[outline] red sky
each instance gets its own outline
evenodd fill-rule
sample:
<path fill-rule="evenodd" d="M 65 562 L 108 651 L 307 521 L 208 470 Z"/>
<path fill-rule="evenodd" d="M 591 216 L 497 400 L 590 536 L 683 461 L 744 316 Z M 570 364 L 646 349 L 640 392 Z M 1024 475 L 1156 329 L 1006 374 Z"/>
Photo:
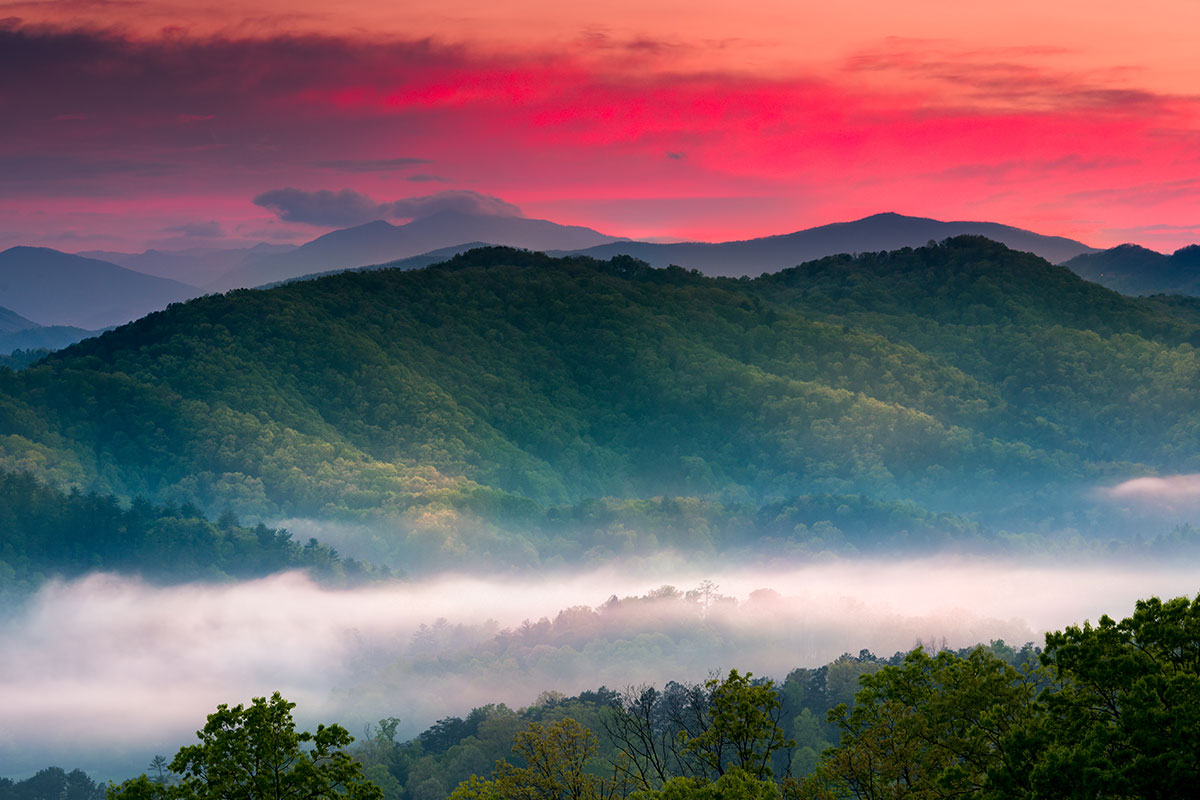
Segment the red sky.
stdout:
<path fill-rule="evenodd" d="M 779 233 L 886 211 L 948 219 L 991 220 L 1107 246 L 1131 240 L 1165 252 L 1200 239 L 1200 60 L 1195 43 L 1200 7 L 1196 0 L 1148 0 L 1137 5 L 1071 0 L 1005 3 L 757 0 L 647 0 L 378 2 L 307 0 L 141 2 L 137 0 L 0 2 L 0 246 L 39 244 L 66 250 L 196 246 L 307 240 L 380 204 L 447 191 L 469 191 L 500 198 L 531 216 L 590 226 L 615 235 L 719 240 Z M 288 187 L 307 202 L 303 211 L 255 204 L 254 197 Z"/>

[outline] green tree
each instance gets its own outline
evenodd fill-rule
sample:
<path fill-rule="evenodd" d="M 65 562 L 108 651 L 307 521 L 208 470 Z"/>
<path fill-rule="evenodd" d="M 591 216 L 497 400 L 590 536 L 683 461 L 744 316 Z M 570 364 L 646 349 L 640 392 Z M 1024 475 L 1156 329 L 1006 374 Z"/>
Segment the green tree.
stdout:
<path fill-rule="evenodd" d="M 771 758 L 776 751 L 794 747 L 796 743 L 787 738 L 780 724 L 781 703 L 772 681 L 752 682 L 752 673 L 740 674 L 734 668 L 724 680 L 710 679 L 705 685 L 711 694 L 706 728 L 696 736 L 685 736 L 685 752 L 695 753 L 717 776 L 724 775 L 729 768 L 737 768 L 758 779 L 769 779 L 772 775 Z"/>
<path fill-rule="evenodd" d="M 154 756 L 149 766 L 150 771 L 155 774 L 150 779 L 157 783 L 165 783 L 169 764 L 165 756 L 160 754 Z"/>
<path fill-rule="evenodd" d="M 1117 622 L 1104 615 L 1094 627 L 1087 623 L 1047 635 L 1043 660 L 1062 685 L 1045 697 L 1049 714 L 1041 728 L 1044 750 L 1031 779 L 1040 795 L 1070 798 L 1172 798 L 1194 796 L 1200 783 L 1200 596 L 1192 600 L 1182 597 L 1164 602 L 1157 598 L 1138 601 L 1132 616 Z"/>
<path fill-rule="evenodd" d="M 1019 774 L 1016 764 L 1025 756 L 1021 741 L 1035 713 L 1036 675 L 1016 669 L 980 646 L 963 657 L 944 650 L 933 657 L 919 649 L 908 654 L 901 666 L 888 666 L 872 674 L 864 674 L 852 709 L 840 704 L 828 716 L 841 730 L 841 743 L 824 754 L 816 771 L 802 783 L 804 796 L 819 798 L 855 798 L 859 800 L 900 800 L 904 798 L 967 798 L 1006 797 L 1018 794 L 1011 779 Z"/>
<path fill-rule="evenodd" d="M 780 800 L 781 790 L 775 782 L 757 778 L 744 770 L 735 767 L 728 770 L 715 781 L 692 777 L 678 776 L 667 781 L 662 788 L 656 791 L 640 791 L 631 794 L 631 800 Z"/>
<path fill-rule="evenodd" d="M 450 796 L 451 800 L 610 800 L 619 794 L 616 782 L 597 775 L 592 770 L 597 750 L 596 736 L 570 717 L 565 717 L 548 726 L 534 722 L 516 736 L 512 750 L 522 767 L 502 758 L 497 764 L 491 779 L 472 776 L 458 786 Z"/>
<path fill-rule="evenodd" d="M 151 780 L 144 775 L 117 786 L 109 786 L 108 800 L 320 800 L 343 797 L 352 800 L 381 800 L 382 792 L 363 776 L 362 767 L 342 749 L 354 740 L 341 725 L 319 725 L 315 733 L 296 731 L 291 712 L 295 704 L 284 700 L 277 691 L 270 699 L 254 697 L 250 707 L 219 705 L 216 712 L 208 716 L 207 723 L 197 735 L 201 743 L 181 748 L 168 767 L 182 779 L 169 787 Z"/>

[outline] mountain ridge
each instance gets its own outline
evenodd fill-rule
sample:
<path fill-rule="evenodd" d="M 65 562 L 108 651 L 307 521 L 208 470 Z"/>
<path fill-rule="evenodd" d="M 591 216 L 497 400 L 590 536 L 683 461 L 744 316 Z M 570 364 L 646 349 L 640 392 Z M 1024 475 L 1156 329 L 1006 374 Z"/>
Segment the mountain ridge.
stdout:
<path fill-rule="evenodd" d="M 1200 295 L 1200 245 L 1193 244 L 1180 248 L 1168 255 L 1131 243 L 1126 243 L 1110 249 L 1078 256 L 1064 263 L 1064 265 L 1091 281 L 1123 293 L 1133 295 L 1167 294 Z"/>
<path fill-rule="evenodd" d="M 852 221 L 831 223 L 788 233 L 750 239 L 711 243 L 693 242 L 663 244 L 635 242 L 612 243 L 570 252 L 600 258 L 623 254 L 645 260 L 653 266 L 663 267 L 673 264 L 717 276 L 740 277 L 778 271 L 814 259 L 836 254 L 885 251 L 916 246 L 960 235 L 982 235 L 1018 250 L 1033 252 L 1054 264 L 1095 249 L 1065 237 L 1047 236 L 1000 223 L 961 221 L 951 222 L 884 212 Z"/>
<path fill-rule="evenodd" d="M 1200 369 L 1192 343 L 1200 336 L 1200 313 L 1160 302 L 1123 297 L 1042 260 L 978 237 L 959 237 L 934 246 L 824 259 L 754 281 L 712 278 L 679 268 L 657 269 L 631 258 L 554 257 L 508 248 L 476 249 L 426 269 L 349 272 L 268 289 L 205 296 L 72 346 L 17 374 L 0 375 L 0 421 L 12 435 L 0 442 L 0 467 L 35 464 L 54 481 L 262 515 L 394 514 L 419 526 L 443 513 L 460 547 L 466 521 L 594 497 L 696 496 L 752 504 L 803 494 L 856 494 L 1003 520 L 1055 513 L 1043 496 L 1050 485 L 1073 497 L 1107 476 L 1196 470 L 1200 449 L 1188 375 Z"/>
<path fill-rule="evenodd" d="M 172 253 L 112 254 L 119 264 L 135 269 L 144 262 L 176 277 L 187 259 L 206 259 L 210 264 L 195 283 L 217 291 L 261 286 L 348 269 L 371 267 L 422 257 L 425 263 L 448 250 L 463 251 L 472 243 L 511 246 L 557 254 L 583 254 L 603 258 L 620 253 L 634 255 L 657 267 L 675 263 L 713 275 L 754 275 L 785 268 L 828 255 L 896 249 L 965 234 L 980 234 L 1022 250 L 1033 251 L 1055 263 L 1080 253 L 1093 252 L 1094 248 L 1064 237 L 1047 236 L 1000 223 L 982 222 L 949 222 L 885 212 L 851 221 L 838 222 L 781 234 L 720 242 L 642 242 L 601 234 L 591 228 L 561 225 L 545 220 L 445 211 L 398 226 L 383 220 L 331 231 L 297 247 L 261 244 L 253 248 L 214 252 L 198 248 L 176 252 L 168 265 L 161 257 Z M 592 239 L 585 247 L 564 245 L 563 239 L 583 236 Z M 210 265 L 219 263 L 226 267 L 219 276 Z"/>
<path fill-rule="evenodd" d="M 246 288 L 292 279 L 304 274 L 321 273 L 389 262 L 475 241 L 540 250 L 573 249 L 616 240 L 589 228 L 521 217 L 466 213 L 446 210 L 400 225 L 378 220 L 324 234 L 287 253 L 264 256 L 226 273 L 212 284 L 214 288 Z"/>
<path fill-rule="evenodd" d="M 125 323 L 166 307 L 170 303 L 189 299 L 201 293 L 199 289 L 175 281 L 147 275 L 107 262 L 66 253 L 48 248 L 17 246 L 0 252 L 0 304 L 19 314 L 46 326 L 65 326 L 94 330 Z"/>

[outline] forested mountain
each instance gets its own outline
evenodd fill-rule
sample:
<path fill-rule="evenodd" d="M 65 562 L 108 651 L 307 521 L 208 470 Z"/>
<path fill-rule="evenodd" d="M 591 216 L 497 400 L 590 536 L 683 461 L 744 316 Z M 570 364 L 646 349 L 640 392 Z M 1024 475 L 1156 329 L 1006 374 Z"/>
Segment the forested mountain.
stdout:
<path fill-rule="evenodd" d="M 124 508 L 114 496 L 74 491 L 68 493 L 46 486 L 27 474 L 0 473 L 0 585 L 0 600 L 7 601 L 33 590 L 49 577 L 75 578 L 97 570 L 139 575 L 153 581 L 174 582 L 258 577 L 290 569 L 307 569 L 320 578 L 342 582 L 393 576 L 393 572 L 338 555 L 337 551 L 312 539 L 303 544 L 292 540 L 289 531 L 263 526 L 243 527 L 230 512 L 214 522 L 207 519 L 193 506 L 157 506 L 139 498 Z"/>
<path fill-rule="evenodd" d="M 11 354 L 18 350 L 59 349 L 96 333 L 96 332 L 68 326 L 43 326 L 5 308 L 0 307 L 0 356 Z"/>
<path fill-rule="evenodd" d="M 6 354 L 0 354 L 0 367 L 6 367 L 13 370 L 20 370 L 39 360 L 52 352 L 49 348 L 35 348 L 33 349 L 16 349 Z"/>
<path fill-rule="evenodd" d="M 168 305 L 200 294 L 200 290 L 185 284 L 132 271 L 110 263 L 39 247 L 13 247 L 0 253 L 0 304 L 42 325 L 53 326 L 69 326 L 92 330 L 125 323 Z"/>
<path fill-rule="evenodd" d="M 1167 255 L 1132 244 L 1125 244 L 1099 252 L 1081 254 L 1063 264 L 1086 279 L 1129 295 L 1173 294 L 1200 295 L 1200 245 L 1190 245 Z"/>
<path fill-rule="evenodd" d="M 12 354 L 17 351 L 44 350 L 56 350 L 97 334 L 98 332 L 70 326 L 39 326 L 35 326 L 8 333 L 0 333 L 0 355 Z"/>
<path fill-rule="evenodd" d="M 598 498 L 698 497 L 733 512 L 801 496 L 850 495 L 962 513 L 989 524 L 1029 524 L 1062 511 L 1082 491 L 1138 473 L 1200 470 L 1200 421 L 1193 403 L 1199 371 L 1200 314 L 1174 303 L 1127 298 L 1082 280 L 1068 270 L 975 236 L 912 250 L 828 258 L 756 280 L 714 279 L 680 269 L 656 270 L 632 259 L 555 258 L 502 248 L 475 250 L 425 270 L 346 273 L 262 291 L 238 291 L 178 305 L 60 352 L 19 373 L 0 373 L 0 466 L 100 490 L 262 515 L 398 514 L 451 553 L 492 524 L 542 517 L 540 508 Z M 494 534 L 519 552 L 523 534 Z"/>
<path fill-rule="evenodd" d="M 1032 252 L 1056 264 L 1093 249 L 1079 242 L 1061 237 L 1046 236 L 999 223 L 958 221 L 949 222 L 890 213 L 881 213 L 851 222 L 829 224 L 786 234 L 739 241 L 712 243 L 691 242 L 666 244 L 639 242 L 616 242 L 582 250 L 577 253 L 603 259 L 622 254 L 639 258 L 656 267 L 676 265 L 718 276 L 754 276 L 791 267 L 806 261 L 842 253 L 861 253 L 913 247 L 959 235 L 980 235 L 1002 243 L 1015 250 Z"/>
<path fill-rule="evenodd" d="M 8 334 L 32 328 L 40 327 L 38 324 L 8 309 L 0 307 L 0 334 Z"/>
<path fill-rule="evenodd" d="M 469 250 L 491 246 L 485 242 L 470 242 L 463 244 L 455 245 L 441 248 L 417 255 L 378 264 L 370 264 L 346 269 L 324 270 L 262 285 L 254 288 L 272 288 L 281 284 L 301 280 L 309 280 L 346 271 L 367 271 L 381 269 L 415 269 L 440 263 Z"/>

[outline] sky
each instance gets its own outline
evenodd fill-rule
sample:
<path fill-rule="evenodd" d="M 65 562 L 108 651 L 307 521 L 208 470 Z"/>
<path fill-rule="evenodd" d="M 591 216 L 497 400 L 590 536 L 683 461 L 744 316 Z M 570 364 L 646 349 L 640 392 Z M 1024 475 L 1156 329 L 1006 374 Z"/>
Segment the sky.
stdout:
<path fill-rule="evenodd" d="M 67 250 L 124 250 L 306 241 L 339 226 L 350 210 L 379 206 L 395 221 L 421 197 L 477 197 L 492 208 L 638 238 L 726 240 L 782 233 L 886 211 L 952 220 L 994 220 L 1104 247 L 1130 241 L 1166 252 L 1200 240 L 1200 59 L 1194 46 L 1200 7 L 1194 0 L 1148 0 L 1142 3 L 1013 0 L 1003 3 L 763 0 L 582 0 L 578 2 L 441 0 L 437 3 L 191 0 L 0 0 L 0 247 L 29 243 Z M 308 212 L 272 204 L 284 189 Z"/>

